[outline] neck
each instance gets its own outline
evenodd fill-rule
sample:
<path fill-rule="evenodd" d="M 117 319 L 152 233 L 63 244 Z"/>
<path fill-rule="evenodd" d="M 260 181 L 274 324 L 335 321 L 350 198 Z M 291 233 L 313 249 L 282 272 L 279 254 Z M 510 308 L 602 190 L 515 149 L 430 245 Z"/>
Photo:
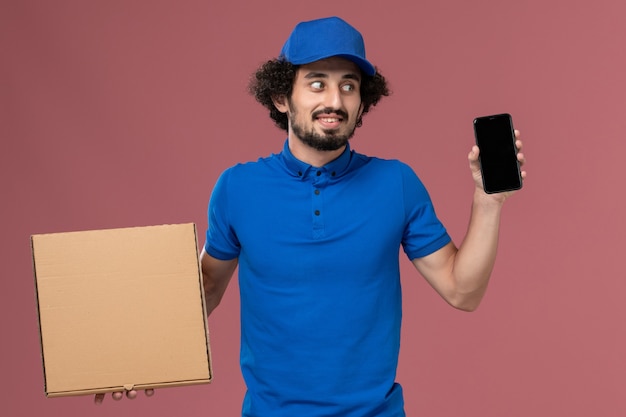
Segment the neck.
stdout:
<path fill-rule="evenodd" d="M 333 151 L 323 151 L 315 149 L 301 141 L 301 140 L 292 133 L 288 137 L 289 148 L 291 152 L 298 160 L 316 167 L 321 167 L 338 158 L 344 151 L 346 147 L 345 146 Z"/>

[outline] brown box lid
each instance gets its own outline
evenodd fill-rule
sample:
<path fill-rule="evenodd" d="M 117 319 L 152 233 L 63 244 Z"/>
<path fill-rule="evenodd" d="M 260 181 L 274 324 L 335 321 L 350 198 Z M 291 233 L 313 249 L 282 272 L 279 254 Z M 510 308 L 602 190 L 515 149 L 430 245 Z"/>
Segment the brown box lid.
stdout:
<path fill-rule="evenodd" d="M 50 397 L 102 393 L 134 388 L 139 389 L 209 383 L 212 378 L 211 360 L 202 279 L 198 257 L 196 229 L 194 223 L 184 224 L 34 235 L 31 239 L 34 267 L 46 395 Z"/>

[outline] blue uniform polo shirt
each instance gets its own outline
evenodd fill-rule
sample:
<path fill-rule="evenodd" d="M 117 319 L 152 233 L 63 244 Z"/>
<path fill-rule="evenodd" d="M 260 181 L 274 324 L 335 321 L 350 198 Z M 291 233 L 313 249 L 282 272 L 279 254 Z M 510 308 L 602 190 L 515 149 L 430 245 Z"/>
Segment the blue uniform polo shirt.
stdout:
<path fill-rule="evenodd" d="M 239 283 L 241 295 L 241 367 L 247 390 L 243 405 L 243 417 L 335 416 L 340 417 L 404 417 L 402 389 L 395 381 L 400 342 L 401 306 L 399 251 L 401 246 L 410 259 L 426 256 L 450 242 L 450 237 L 436 216 L 427 191 L 411 168 L 398 161 L 375 158 L 356 153 L 348 147 L 338 158 L 320 169 L 303 163 L 292 155 L 286 142 L 281 153 L 230 168 L 221 175 L 214 188 L 209 205 L 206 250 L 213 257 L 224 260 L 239 258 Z"/>

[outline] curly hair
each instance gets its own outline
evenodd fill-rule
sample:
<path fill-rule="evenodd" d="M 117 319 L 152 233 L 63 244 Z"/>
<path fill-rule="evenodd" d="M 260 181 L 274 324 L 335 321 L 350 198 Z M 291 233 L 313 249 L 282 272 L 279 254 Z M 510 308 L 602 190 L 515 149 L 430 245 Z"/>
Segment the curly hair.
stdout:
<path fill-rule="evenodd" d="M 291 97 L 293 86 L 298 66 L 283 60 L 272 59 L 260 66 L 251 79 L 248 88 L 250 94 L 254 96 L 257 101 L 269 110 L 270 117 L 280 129 L 288 131 L 288 116 L 277 109 L 274 105 L 272 98 L 280 96 Z M 362 73 L 363 77 L 360 88 L 360 93 L 363 106 L 363 111 L 361 117 L 357 120 L 356 127 L 360 127 L 362 123 L 362 116 L 367 113 L 371 107 L 376 105 L 382 97 L 390 94 L 386 80 L 376 68 L 376 74 L 371 77 Z"/>

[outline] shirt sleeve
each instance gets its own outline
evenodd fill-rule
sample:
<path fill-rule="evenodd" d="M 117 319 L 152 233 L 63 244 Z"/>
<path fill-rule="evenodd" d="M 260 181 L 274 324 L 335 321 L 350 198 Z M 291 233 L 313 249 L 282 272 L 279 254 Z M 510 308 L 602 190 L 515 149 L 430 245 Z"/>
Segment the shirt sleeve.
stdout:
<path fill-rule="evenodd" d="M 240 252 L 240 245 L 231 222 L 231 210 L 229 210 L 229 203 L 228 194 L 232 190 L 230 182 L 232 167 L 223 173 L 218 179 L 212 192 L 208 207 L 208 226 L 206 234 L 206 239 L 204 247 L 207 253 L 215 258 L 222 260 L 230 260 L 238 257 Z"/>
<path fill-rule="evenodd" d="M 404 252 L 411 260 L 429 255 L 449 243 L 451 239 L 443 225 L 436 215 L 435 210 L 430 197 L 424 185 L 412 169 L 407 164 L 401 164 L 402 168 L 402 175 L 404 198 L 404 207 L 406 219 L 406 224 L 403 236 L 402 244 Z"/>

